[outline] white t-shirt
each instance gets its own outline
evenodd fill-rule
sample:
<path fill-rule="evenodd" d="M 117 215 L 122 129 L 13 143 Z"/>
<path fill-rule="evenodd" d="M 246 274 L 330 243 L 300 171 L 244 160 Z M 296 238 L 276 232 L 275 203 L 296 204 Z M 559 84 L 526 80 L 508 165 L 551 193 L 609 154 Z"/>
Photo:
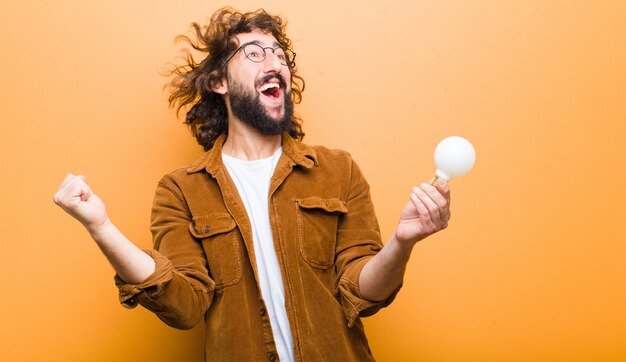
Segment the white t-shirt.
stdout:
<path fill-rule="evenodd" d="M 254 248 L 261 291 L 270 318 L 274 340 L 281 361 L 294 361 L 292 338 L 284 303 L 284 291 L 280 268 L 277 259 L 270 223 L 268 201 L 270 181 L 282 152 L 282 146 L 271 157 L 263 159 L 250 161 L 242 160 L 223 154 L 222 158 L 245 206 L 252 228 Z"/>

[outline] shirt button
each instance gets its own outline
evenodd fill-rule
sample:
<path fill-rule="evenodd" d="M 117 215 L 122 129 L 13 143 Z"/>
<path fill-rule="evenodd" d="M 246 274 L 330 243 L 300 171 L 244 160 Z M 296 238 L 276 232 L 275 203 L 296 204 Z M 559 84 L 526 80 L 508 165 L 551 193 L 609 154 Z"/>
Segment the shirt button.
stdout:
<path fill-rule="evenodd" d="M 275 353 L 269 353 L 269 360 L 273 362 L 274 361 L 278 358 L 277 357 Z"/>
<path fill-rule="evenodd" d="M 204 231 L 204 233 L 208 233 L 210 229 L 208 226 L 205 226 Z"/>
<path fill-rule="evenodd" d="M 263 318 L 265 316 L 267 312 L 265 307 L 262 307 L 260 313 L 260 314 Z"/>

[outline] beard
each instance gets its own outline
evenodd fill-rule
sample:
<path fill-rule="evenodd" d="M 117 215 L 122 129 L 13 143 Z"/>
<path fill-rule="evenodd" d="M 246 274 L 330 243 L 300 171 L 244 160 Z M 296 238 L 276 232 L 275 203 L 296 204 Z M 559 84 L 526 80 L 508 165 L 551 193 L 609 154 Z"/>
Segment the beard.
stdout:
<path fill-rule="evenodd" d="M 245 88 L 243 84 L 235 81 L 229 81 L 229 97 L 232 114 L 239 119 L 264 135 L 278 135 L 290 129 L 293 115 L 293 102 L 291 98 L 291 91 L 285 91 L 283 95 L 284 99 L 284 111 L 282 117 L 276 118 L 269 115 L 261 102 L 259 93 Z M 286 90 L 284 79 L 279 75 L 273 75 L 278 78 L 282 88 Z"/>

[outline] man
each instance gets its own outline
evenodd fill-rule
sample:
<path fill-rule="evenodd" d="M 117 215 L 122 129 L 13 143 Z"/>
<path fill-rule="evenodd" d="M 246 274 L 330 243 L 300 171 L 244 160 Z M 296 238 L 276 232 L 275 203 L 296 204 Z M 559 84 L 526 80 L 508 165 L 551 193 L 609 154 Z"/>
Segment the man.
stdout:
<path fill-rule="evenodd" d="M 111 224 L 101 200 L 92 192 L 83 176 L 68 175 L 55 196 L 55 202 L 83 224 L 115 268 L 121 303 L 131 308 L 141 304 L 171 326 L 188 330 L 204 318 L 206 325 L 205 359 L 210 360 L 329 360 L 358 361 L 373 360 L 360 319 L 389 304 L 399 290 L 411 251 L 417 241 L 446 227 L 449 219 L 449 187 L 444 183 L 415 187 L 392 236 L 383 247 L 367 183 L 348 153 L 300 143 L 303 134 L 298 120 L 293 113 L 293 103 L 299 102 L 304 83 L 297 74 L 294 59 L 282 20 L 261 10 L 243 14 L 227 7 L 216 12 L 207 27 L 194 26 L 198 40 L 182 37 L 197 50 L 209 53 L 203 61 L 175 69 L 170 102 L 180 106 L 193 105 L 185 117 L 194 135 L 207 152 L 194 163 L 164 176 L 157 187 L 152 214 L 153 250 L 140 250 Z"/>

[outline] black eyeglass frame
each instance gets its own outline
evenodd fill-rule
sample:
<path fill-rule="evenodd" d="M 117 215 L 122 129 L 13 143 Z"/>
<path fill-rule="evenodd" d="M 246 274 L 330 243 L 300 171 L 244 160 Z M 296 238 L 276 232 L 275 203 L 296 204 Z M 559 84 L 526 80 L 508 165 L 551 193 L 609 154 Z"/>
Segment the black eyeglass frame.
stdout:
<path fill-rule="evenodd" d="M 285 54 L 286 60 L 286 64 L 280 63 L 283 65 L 293 68 L 295 64 L 296 53 L 289 49 L 285 50 L 282 46 L 278 46 L 274 48 L 272 47 L 263 47 L 255 42 L 250 42 L 243 44 L 236 49 L 233 53 L 225 62 L 226 65 L 240 50 L 249 45 L 255 45 L 262 49 L 264 54 L 262 59 L 258 61 L 251 59 L 248 55 L 244 49 L 244 53 L 247 59 L 255 63 L 261 63 L 266 59 L 267 55 L 266 49 L 271 49 L 274 54 L 276 49 L 282 49 Z M 294 55 L 288 60 L 288 52 Z"/>

